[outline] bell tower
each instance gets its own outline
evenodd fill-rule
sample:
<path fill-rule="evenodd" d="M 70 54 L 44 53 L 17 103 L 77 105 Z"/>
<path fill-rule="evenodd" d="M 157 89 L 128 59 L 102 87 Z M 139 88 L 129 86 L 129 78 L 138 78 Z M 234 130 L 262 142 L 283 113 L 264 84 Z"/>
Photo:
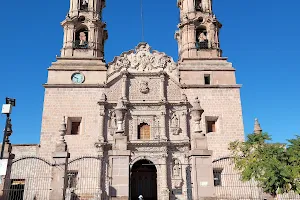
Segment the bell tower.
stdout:
<path fill-rule="evenodd" d="M 106 28 L 106 24 L 102 20 L 102 11 L 105 6 L 105 0 L 70 0 L 70 9 L 65 20 L 60 24 L 63 26 L 64 32 L 63 47 L 61 51 L 61 57 L 92 58 L 97 58 L 104 59 L 104 43 L 108 36 Z"/>
<path fill-rule="evenodd" d="M 179 30 L 176 31 L 175 38 L 178 42 L 179 56 L 179 61 L 184 61 L 185 59 L 212 58 L 222 57 L 222 52 L 220 48 L 219 39 L 219 31 L 222 26 L 213 13 L 212 8 L 212 0 L 178 0 L 177 4 L 180 10 L 180 22 L 178 25 Z"/>

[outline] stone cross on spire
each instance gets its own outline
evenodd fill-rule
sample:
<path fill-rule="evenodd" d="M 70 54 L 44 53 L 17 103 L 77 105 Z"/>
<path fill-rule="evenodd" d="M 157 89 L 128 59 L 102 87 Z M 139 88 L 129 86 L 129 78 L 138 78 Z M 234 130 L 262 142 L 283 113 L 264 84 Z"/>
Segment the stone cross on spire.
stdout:
<path fill-rule="evenodd" d="M 259 122 L 257 118 L 255 120 L 254 129 L 254 133 L 257 134 L 261 134 L 262 133 L 262 129 Z"/>

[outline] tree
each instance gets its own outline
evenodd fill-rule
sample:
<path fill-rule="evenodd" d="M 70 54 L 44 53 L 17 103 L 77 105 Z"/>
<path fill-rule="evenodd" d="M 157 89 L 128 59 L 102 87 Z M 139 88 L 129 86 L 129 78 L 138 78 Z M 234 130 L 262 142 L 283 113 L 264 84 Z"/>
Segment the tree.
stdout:
<path fill-rule="evenodd" d="M 300 137 L 298 136 L 294 139 L 288 140 L 289 142 L 288 146 L 277 143 L 266 143 L 272 139 L 267 133 L 259 133 L 249 134 L 245 142 L 237 141 L 230 143 L 229 149 L 231 152 L 234 160 L 235 168 L 241 173 L 242 181 L 246 181 L 255 180 L 259 186 L 263 188 L 264 192 L 269 194 L 275 197 L 279 194 L 287 193 L 293 191 L 300 194 Z"/>

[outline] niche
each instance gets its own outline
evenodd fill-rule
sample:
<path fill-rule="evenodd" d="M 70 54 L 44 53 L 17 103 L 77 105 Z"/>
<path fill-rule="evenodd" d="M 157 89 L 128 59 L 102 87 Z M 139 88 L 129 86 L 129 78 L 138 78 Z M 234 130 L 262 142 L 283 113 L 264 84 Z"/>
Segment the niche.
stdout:
<path fill-rule="evenodd" d="M 200 27 L 196 29 L 196 47 L 198 50 L 203 49 L 208 49 L 208 42 L 207 35 L 207 31 L 205 26 L 200 26 Z"/>
<path fill-rule="evenodd" d="M 88 48 L 88 31 L 87 27 L 83 26 L 82 26 L 76 30 L 75 34 L 75 38 L 73 48 L 76 49 L 84 49 Z"/>

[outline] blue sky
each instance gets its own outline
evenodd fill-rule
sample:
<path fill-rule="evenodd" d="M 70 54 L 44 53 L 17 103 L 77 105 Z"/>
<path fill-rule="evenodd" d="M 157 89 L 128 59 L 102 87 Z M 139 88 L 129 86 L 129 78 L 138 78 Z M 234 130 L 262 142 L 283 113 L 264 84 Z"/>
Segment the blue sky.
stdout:
<path fill-rule="evenodd" d="M 245 134 L 252 132 L 255 117 L 259 118 L 263 129 L 271 134 L 274 141 L 283 142 L 299 133 L 300 123 L 300 115 L 299 52 L 300 41 L 299 36 L 300 29 L 298 25 L 300 18 L 298 10 L 300 2 L 296 0 L 289 0 L 288 4 L 278 0 L 214 0 L 214 12 L 223 25 L 221 32 L 221 46 L 224 54 L 237 70 L 237 82 L 243 85 L 241 92 L 245 130 Z M 17 106 L 13 109 L 12 119 L 14 132 L 11 138 L 12 143 L 39 143 L 42 113 L 44 90 L 42 86 L 47 80 L 47 69 L 59 54 L 62 44 L 63 30 L 59 24 L 66 16 L 69 6 L 69 0 L 54 0 L 48 1 L 34 0 L 28 1 L 10 0 L 1 2 L 2 14 L 3 18 L 0 39 L 1 76 L 0 81 L 0 104 L 4 103 L 6 96 L 17 98 Z M 109 38 L 106 44 L 106 61 L 109 62 L 122 52 L 134 48 L 141 40 L 140 5 L 140 0 L 124 1 L 107 0 L 107 6 L 104 11 L 104 19 L 107 23 Z M 179 18 L 179 12 L 176 6 L 176 0 L 144 0 L 144 8 L 145 40 L 155 49 L 165 52 L 177 61 L 177 44 L 173 37 Z M 0 118 L 0 129 L 4 130 L 5 117 L 3 114 Z"/>

